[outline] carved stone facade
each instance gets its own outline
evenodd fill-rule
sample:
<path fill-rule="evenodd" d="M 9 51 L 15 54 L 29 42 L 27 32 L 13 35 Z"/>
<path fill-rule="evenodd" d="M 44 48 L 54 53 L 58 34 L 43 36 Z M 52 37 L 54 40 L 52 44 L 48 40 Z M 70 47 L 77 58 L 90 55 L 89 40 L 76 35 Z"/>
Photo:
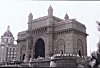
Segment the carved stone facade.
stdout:
<path fill-rule="evenodd" d="M 51 6 L 48 9 L 48 15 L 46 16 L 35 19 L 33 19 L 33 17 L 32 13 L 29 14 L 28 19 L 28 30 L 24 31 L 18 33 L 18 36 L 17 43 L 19 47 L 19 54 L 20 54 L 19 58 L 20 60 L 24 60 L 28 61 L 31 58 L 36 58 L 40 56 L 41 57 L 46 57 L 44 58 L 51 56 L 55 54 L 58 54 L 62 49 L 63 53 L 68 54 L 76 54 L 76 56 L 80 52 L 82 56 L 87 56 L 87 36 L 86 29 L 85 25 L 84 25 L 76 20 L 77 19 L 69 19 L 69 16 L 66 14 L 64 18 L 66 19 L 64 20 L 57 17 L 53 16 L 53 10 Z"/>

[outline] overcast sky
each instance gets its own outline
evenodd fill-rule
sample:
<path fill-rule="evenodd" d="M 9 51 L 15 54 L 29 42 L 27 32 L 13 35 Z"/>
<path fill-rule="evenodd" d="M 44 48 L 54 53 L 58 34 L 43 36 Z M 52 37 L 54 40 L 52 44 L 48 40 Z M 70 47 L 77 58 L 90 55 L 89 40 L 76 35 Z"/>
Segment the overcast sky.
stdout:
<path fill-rule="evenodd" d="M 65 14 L 67 13 L 69 15 L 70 19 L 72 18 L 76 18 L 76 20 L 82 23 L 86 26 L 87 30 L 87 32 L 89 35 L 87 38 L 88 56 L 90 52 L 90 51 L 94 51 L 97 50 L 97 44 L 99 40 L 100 36 L 98 31 L 97 28 L 96 20 L 100 21 L 100 1 L 95 1 L 97 2 L 93 1 L 94 2 L 90 1 L 88 2 L 87 0 L 86 2 L 80 1 L 73 1 L 75 2 L 71 1 L 46 1 L 48 2 L 44 1 L 0 1 L 0 36 L 2 36 L 7 29 L 8 24 L 10 27 L 10 29 L 13 34 L 15 38 L 16 41 L 18 32 L 24 31 L 28 29 L 27 28 L 28 16 L 30 12 L 33 14 L 33 18 L 35 19 L 39 17 L 46 16 L 47 14 L 48 7 L 51 5 L 53 8 L 53 10 L 54 16 L 58 17 L 62 19 L 64 19 Z"/>

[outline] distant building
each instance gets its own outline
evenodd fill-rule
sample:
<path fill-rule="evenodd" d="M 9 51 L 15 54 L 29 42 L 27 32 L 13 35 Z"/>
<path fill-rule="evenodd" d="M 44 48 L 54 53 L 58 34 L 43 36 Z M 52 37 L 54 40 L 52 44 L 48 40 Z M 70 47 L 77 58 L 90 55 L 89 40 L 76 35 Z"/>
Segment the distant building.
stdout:
<path fill-rule="evenodd" d="M 13 35 L 10 31 L 10 27 L 8 25 L 7 31 L 2 35 L 4 36 L 1 36 L 0 50 L 0 61 L 4 61 L 5 62 L 15 60 L 17 60 L 17 45 L 14 44 L 14 39 Z"/>
<path fill-rule="evenodd" d="M 75 19 L 69 19 L 69 18 L 68 14 L 65 15 L 64 20 L 59 18 L 55 16 L 53 16 L 53 8 L 50 6 L 48 9 L 48 14 L 49 15 L 45 16 L 35 19 L 33 19 L 33 17 L 32 13 L 29 14 L 28 19 L 28 30 L 23 31 L 18 33 L 18 36 L 17 43 L 19 47 L 19 56 L 20 60 L 24 60 L 29 61 L 30 58 L 34 58 L 43 57 L 45 58 L 53 55 L 56 54 L 60 53 L 61 50 L 63 52 L 61 53 L 68 54 L 72 54 L 76 55 L 79 54 L 81 56 L 87 56 L 87 36 L 86 29 L 85 25 L 79 22 Z"/>

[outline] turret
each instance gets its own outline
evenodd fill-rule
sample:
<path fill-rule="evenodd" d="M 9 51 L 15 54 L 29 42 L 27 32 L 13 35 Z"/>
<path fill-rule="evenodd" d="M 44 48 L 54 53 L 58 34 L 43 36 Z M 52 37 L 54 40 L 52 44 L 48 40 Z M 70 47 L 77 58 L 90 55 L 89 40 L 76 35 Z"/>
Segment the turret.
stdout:
<path fill-rule="evenodd" d="M 50 4 L 50 7 L 48 9 L 48 16 L 51 17 L 53 16 L 53 9 Z"/>
<path fill-rule="evenodd" d="M 31 12 L 28 17 L 28 22 L 32 22 L 33 18 L 33 16 Z"/>
<path fill-rule="evenodd" d="M 7 29 L 7 31 L 10 31 L 10 26 L 8 26 Z"/>
<path fill-rule="evenodd" d="M 31 12 L 28 17 L 28 29 L 32 29 L 32 26 L 33 16 Z"/>
<path fill-rule="evenodd" d="M 67 13 L 66 12 L 65 18 L 64 16 L 65 21 L 69 19 L 69 17 Z"/>

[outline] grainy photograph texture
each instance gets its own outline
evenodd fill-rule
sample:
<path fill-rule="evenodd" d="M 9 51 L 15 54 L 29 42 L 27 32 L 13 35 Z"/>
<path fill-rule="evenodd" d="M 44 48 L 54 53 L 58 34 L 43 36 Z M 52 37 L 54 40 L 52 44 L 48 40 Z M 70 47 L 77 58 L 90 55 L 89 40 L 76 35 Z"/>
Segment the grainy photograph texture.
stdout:
<path fill-rule="evenodd" d="M 57 67 L 76 68 L 99 68 L 100 66 L 100 43 L 99 38 L 100 34 L 100 9 L 99 11 L 100 2 L 94 1 L 88 2 L 90 1 L 0 1 L 0 27 L 0 37 L 1 35 L 0 42 L 0 67 Z"/>

